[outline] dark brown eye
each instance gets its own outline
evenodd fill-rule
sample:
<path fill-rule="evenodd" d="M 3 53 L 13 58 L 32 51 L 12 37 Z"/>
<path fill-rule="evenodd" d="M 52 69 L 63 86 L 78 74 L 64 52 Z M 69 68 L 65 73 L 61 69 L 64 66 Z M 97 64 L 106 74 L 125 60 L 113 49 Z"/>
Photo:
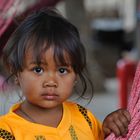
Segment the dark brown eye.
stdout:
<path fill-rule="evenodd" d="M 58 69 L 59 73 L 62 75 L 69 73 L 68 72 L 67 68 L 64 68 L 62 67 Z"/>
<path fill-rule="evenodd" d="M 34 70 L 33 71 L 38 74 L 41 74 L 45 71 L 40 67 L 36 67 L 32 69 Z"/>

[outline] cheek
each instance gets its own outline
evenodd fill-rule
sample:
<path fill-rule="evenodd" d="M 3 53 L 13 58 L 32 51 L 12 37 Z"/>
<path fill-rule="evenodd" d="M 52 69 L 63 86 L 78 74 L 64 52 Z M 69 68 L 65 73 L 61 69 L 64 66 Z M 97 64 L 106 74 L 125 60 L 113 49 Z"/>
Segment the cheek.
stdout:
<path fill-rule="evenodd" d="M 63 82 L 61 80 L 61 86 L 63 91 L 63 88 L 66 93 L 67 91 L 69 95 L 70 91 L 71 93 L 75 84 L 75 78 L 76 80 L 75 76 L 73 77 L 67 77 L 67 79 L 64 79 Z"/>
<path fill-rule="evenodd" d="M 71 87 L 72 88 L 73 88 L 75 81 L 74 77 L 73 79 L 69 79 L 67 82 L 67 86 Z"/>
<path fill-rule="evenodd" d="M 75 74 L 73 74 L 69 75 L 67 78 L 66 76 L 65 82 L 70 83 L 68 84 L 72 86 L 73 84 L 74 86 L 74 83 L 76 79 L 76 78 Z"/>
<path fill-rule="evenodd" d="M 25 92 L 29 92 L 33 90 L 38 86 L 36 85 L 38 81 L 31 78 L 30 79 L 28 75 L 28 77 L 24 76 L 26 77 L 21 77 L 20 79 L 20 83 L 19 84 L 21 89 L 25 94 Z M 36 82 L 35 83 L 35 81 L 36 81 Z"/>
<path fill-rule="evenodd" d="M 30 87 L 32 89 L 31 85 L 27 82 L 25 82 L 21 81 L 20 83 L 20 87 L 24 95 L 25 94 L 28 92 L 30 92 Z"/>

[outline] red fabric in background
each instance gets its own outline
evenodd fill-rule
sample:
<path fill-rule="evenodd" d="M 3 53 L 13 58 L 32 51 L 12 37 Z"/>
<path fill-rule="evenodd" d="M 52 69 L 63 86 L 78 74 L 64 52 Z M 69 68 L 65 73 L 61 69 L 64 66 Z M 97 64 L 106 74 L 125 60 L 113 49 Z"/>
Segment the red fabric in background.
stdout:
<path fill-rule="evenodd" d="M 17 25 L 14 19 L 16 17 L 13 15 L 7 19 L 2 18 L 2 14 L 8 10 L 6 9 L 8 9 L 14 4 L 15 0 L 0 0 L 0 57 L 2 53 L 2 49 L 5 45 L 10 36 L 17 26 Z M 56 5 L 59 1 L 62 1 L 60 0 L 38 0 L 34 5 L 29 8 L 23 13 L 19 16 L 23 17 L 27 16 L 29 13 L 35 10 L 42 9 L 40 8 L 47 7 L 52 7 Z"/>
<path fill-rule="evenodd" d="M 0 0 L 0 38 L 5 31 L 12 21 L 14 14 L 7 18 L 8 17 L 5 17 L 7 14 L 8 9 L 13 6 L 15 0 L 7 0 L 9 1 L 5 0 Z"/>

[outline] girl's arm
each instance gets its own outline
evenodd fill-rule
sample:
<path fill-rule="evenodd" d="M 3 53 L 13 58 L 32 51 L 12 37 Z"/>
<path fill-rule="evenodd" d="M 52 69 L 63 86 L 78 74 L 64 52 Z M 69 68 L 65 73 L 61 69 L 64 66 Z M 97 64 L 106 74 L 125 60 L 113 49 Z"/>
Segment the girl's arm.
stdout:
<path fill-rule="evenodd" d="M 125 109 L 121 109 L 117 110 L 113 112 L 108 115 L 107 116 L 104 120 L 103 122 L 103 126 L 104 136 L 107 137 L 112 131 L 117 137 L 121 135 L 122 136 L 126 134 L 128 129 L 128 126 L 131 120 L 131 117 L 129 112 Z"/>

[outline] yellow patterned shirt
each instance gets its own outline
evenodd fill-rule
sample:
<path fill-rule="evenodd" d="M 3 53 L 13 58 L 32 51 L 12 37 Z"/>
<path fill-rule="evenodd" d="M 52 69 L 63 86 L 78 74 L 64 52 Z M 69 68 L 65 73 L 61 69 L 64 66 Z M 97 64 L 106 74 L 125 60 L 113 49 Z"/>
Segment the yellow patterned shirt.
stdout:
<path fill-rule="evenodd" d="M 100 122 L 92 115 L 93 114 L 83 107 L 75 103 L 70 102 L 66 102 L 64 103 L 63 104 L 63 116 L 61 121 L 57 128 L 46 126 L 39 124 L 33 123 L 28 121 L 14 113 L 14 110 L 18 108 L 21 104 L 17 104 L 13 106 L 7 114 L 1 117 L 0 118 L 0 140 L 102 140 L 104 139 Z"/>

